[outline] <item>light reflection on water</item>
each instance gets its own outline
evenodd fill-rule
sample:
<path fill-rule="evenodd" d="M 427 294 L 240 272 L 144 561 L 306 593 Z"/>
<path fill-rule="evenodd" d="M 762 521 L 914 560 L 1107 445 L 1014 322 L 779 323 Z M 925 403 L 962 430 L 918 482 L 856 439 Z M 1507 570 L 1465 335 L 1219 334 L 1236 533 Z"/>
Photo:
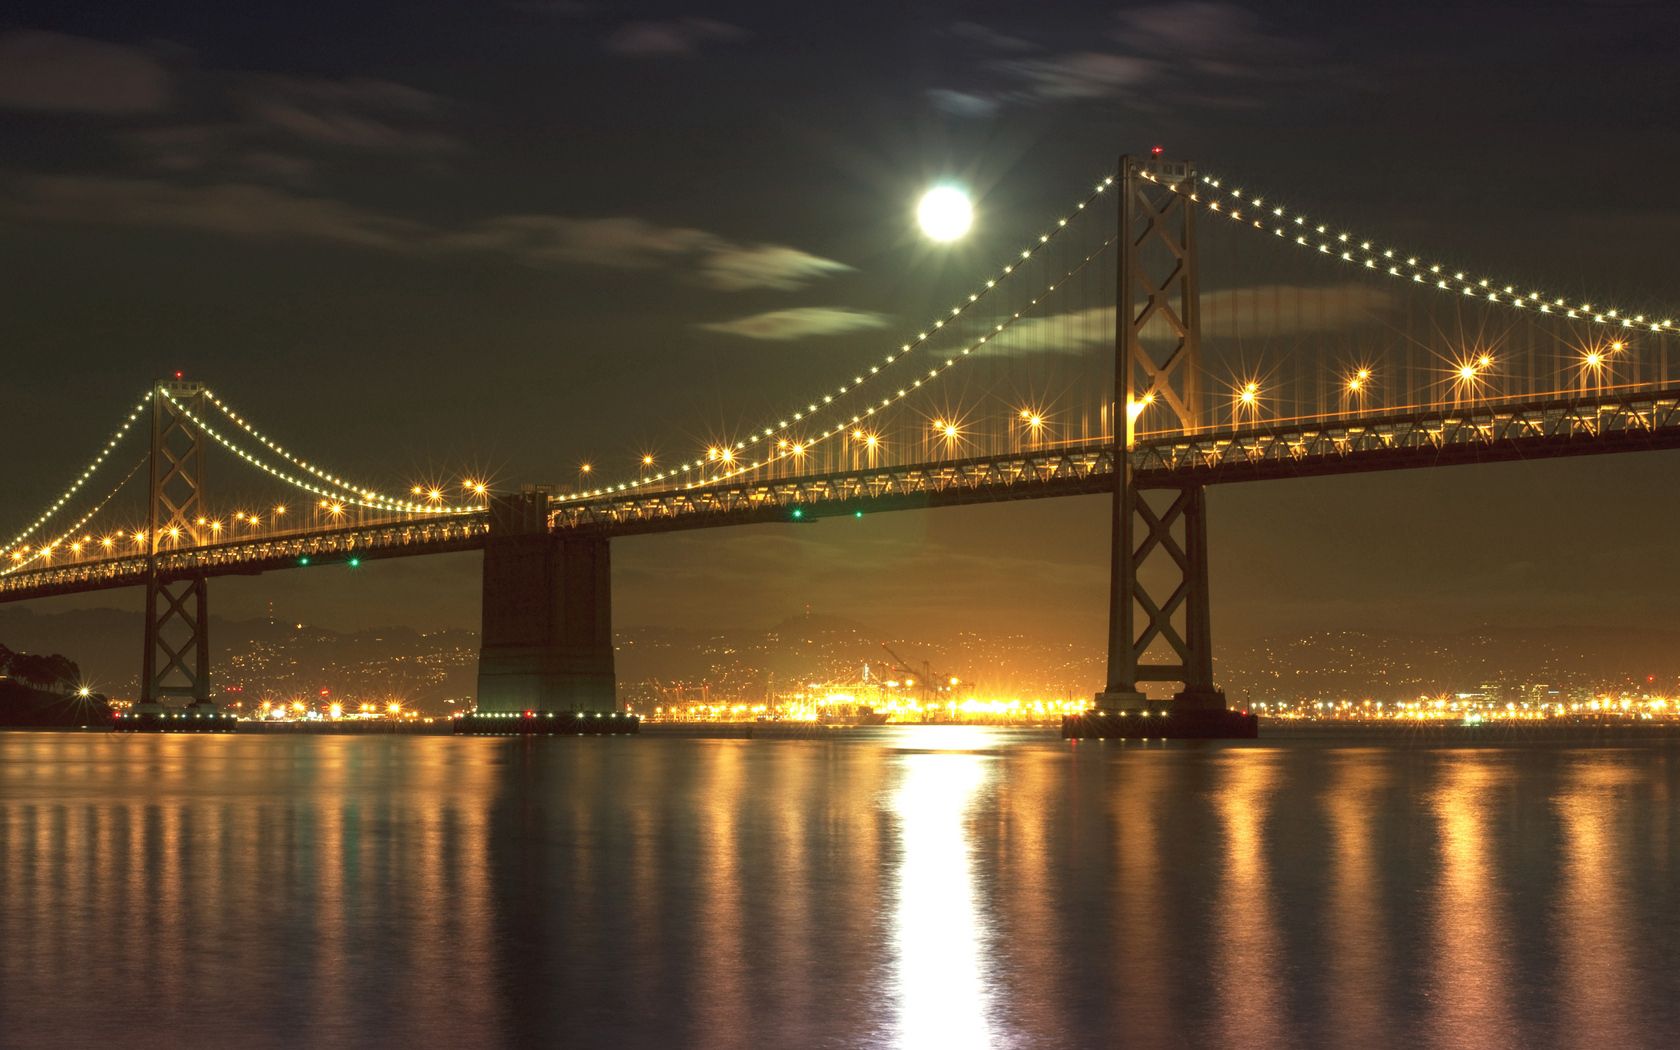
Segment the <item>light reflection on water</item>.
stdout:
<path fill-rule="evenodd" d="M 597 740 L 0 734 L 0 1046 L 552 1045 L 632 1047 L 1089 1046 L 1666 1046 L 1680 1021 L 1680 906 L 1673 810 L 1680 797 L 1680 746 L 1445 749 L 1299 743 L 1252 746 L 1070 745 L 1044 734 L 984 729 L 861 730 L 833 741 Z"/>
<path fill-rule="evenodd" d="M 900 842 L 894 914 L 895 994 L 899 1023 L 895 1043 L 911 1048 L 992 1046 L 985 975 L 982 971 L 983 919 L 978 911 L 969 824 L 971 806 L 987 775 L 987 758 L 950 749 L 954 747 L 970 748 L 984 741 L 980 737 L 952 740 L 948 729 L 939 734 L 944 753 L 913 753 L 901 757 L 903 776 L 890 804 L 898 820 Z"/>

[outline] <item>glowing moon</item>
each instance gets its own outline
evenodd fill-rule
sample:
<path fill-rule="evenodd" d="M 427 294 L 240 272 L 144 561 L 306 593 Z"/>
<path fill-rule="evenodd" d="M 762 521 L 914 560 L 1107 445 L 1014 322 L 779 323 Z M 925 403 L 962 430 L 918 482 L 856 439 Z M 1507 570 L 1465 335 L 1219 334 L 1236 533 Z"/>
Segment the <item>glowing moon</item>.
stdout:
<path fill-rule="evenodd" d="M 929 190 L 922 196 L 917 209 L 917 219 L 922 230 L 932 240 L 946 242 L 960 238 L 969 231 L 973 222 L 973 206 L 966 193 L 954 186 L 940 185 Z"/>

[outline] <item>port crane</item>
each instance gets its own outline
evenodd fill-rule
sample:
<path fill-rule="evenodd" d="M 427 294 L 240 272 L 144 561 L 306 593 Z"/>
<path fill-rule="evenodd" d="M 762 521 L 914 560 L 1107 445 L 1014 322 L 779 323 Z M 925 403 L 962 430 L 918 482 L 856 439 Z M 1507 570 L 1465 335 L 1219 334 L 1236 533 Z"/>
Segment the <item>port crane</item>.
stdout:
<path fill-rule="evenodd" d="M 938 694 L 950 692 L 951 687 L 961 681 L 954 676 L 948 676 L 934 672 L 929 661 L 924 660 L 919 671 L 913 667 L 886 643 L 882 642 L 881 647 L 891 658 L 894 665 L 914 682 L 919 683 L 924 717 L 932 710 Z"/>

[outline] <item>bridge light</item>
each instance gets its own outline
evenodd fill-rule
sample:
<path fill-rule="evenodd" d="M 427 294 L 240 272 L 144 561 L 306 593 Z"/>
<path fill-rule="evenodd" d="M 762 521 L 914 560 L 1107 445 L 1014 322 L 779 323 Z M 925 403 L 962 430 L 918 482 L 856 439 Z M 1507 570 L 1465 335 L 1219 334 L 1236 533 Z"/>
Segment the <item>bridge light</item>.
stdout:
<path fill-rule="evenodd" d="M 359 557 L 351 557 L 348 562 L 349 567 L 354 568 L 359 567 L 360 563 Z"/>
<path fill-rule="evenodd" d="M 300 557 L 297 562 L 301 566 L 308 566 L 311 560 L 309 556 L 305 555 Z"/>
<path fill-rule="evenodd" d="M 1477 373 L 1475 365 L 1471 364 L 1463 364 L 1458 371 L 1458 375 L 1461 380 L 1466 382 L 1474 380 Z"/>
<path fill-rule="evenodd" d="M 1610 349 L 1613 352 L 1620 352 L 1625 349 L 1625 342 L 1619 340 L 1611 342 Z"/>
<path fill-rule="evenodd" d="M 874 450 L 879 444 L 879 437 L 874 434 L 869 434 L 865 439 L 865 443 L 868 448 Z"/>
<path fill-rule="evenodd" d="M 418 496 L 423 494 L 423 488 L 419 485 L 415 485 L 411 487 L 411 494 Z M 322 505 L 324 506 L 327 504 L 323 500 Z"/>
<path fill-rule="evenodd" d="M 1486 369 L 1490 367 L 1492 363 L 1491 355 L 1484 353 L 1477 358 L 1477 364 L 1479 368 Z"/>
<path fill-rule="evenodd" d="M 796 520 L 802 519 L 804 516 L 803 508 L 799 507 L 794 507 L 791 512 L 791 517 Z"/>
<path fill-rule="evenodd" d="M 285 505 L 281 504 L 276 504 L 273 510 L 273 516 L 277 518 L 284 515 L 286 511 Z"/>
<path fill-rule="evenodd" d="M 861 519 L 864 515 L 863 510 L 859 509 L 855 510 L 853 516 L 857 519 Z"/>

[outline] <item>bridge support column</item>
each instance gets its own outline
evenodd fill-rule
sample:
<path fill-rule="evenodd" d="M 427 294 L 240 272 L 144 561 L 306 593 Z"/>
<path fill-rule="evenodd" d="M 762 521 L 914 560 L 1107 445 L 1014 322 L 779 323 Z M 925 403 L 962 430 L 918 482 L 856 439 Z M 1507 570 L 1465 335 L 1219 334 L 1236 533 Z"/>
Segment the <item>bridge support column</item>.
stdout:
<path fill-rule="evenodd" d="M 604 536 L 555 535 L 548 529 L 546 493 L 527 493 L 492 499 L 483 570 L 482 638 L 476 712 L 460 721 L 463 732 L 635 732 L 636 720 L 618 712 L 611 616 L 610 541 Z"/>
<path fill-rule="evenodd" d="M 1228 711 L 1224 695 L 1213 684 L 1205 487 L 1197 483 L 1147 491 L 1138 487 L 1130 459 L 1136 432 L 1198 430 L 1208 412 L 1200 358 L 1200 319 L 1194 211 L 1186 199 L 1196 185 L 1193 163 L 1120 158 L 1115 377 L 1115 472 L 1107 681 L 1089 713 L 1064 719 L 1064 737 L 1254 737 L 1258 724 L 1250 714 Z M 1140 689 L 1140 682 L 1182 682 L 1183 688 L 1170 701 L 1149 699 Z M 1144 581 L 1165 569 L 1167 590 L 1152 590 Z"/>

